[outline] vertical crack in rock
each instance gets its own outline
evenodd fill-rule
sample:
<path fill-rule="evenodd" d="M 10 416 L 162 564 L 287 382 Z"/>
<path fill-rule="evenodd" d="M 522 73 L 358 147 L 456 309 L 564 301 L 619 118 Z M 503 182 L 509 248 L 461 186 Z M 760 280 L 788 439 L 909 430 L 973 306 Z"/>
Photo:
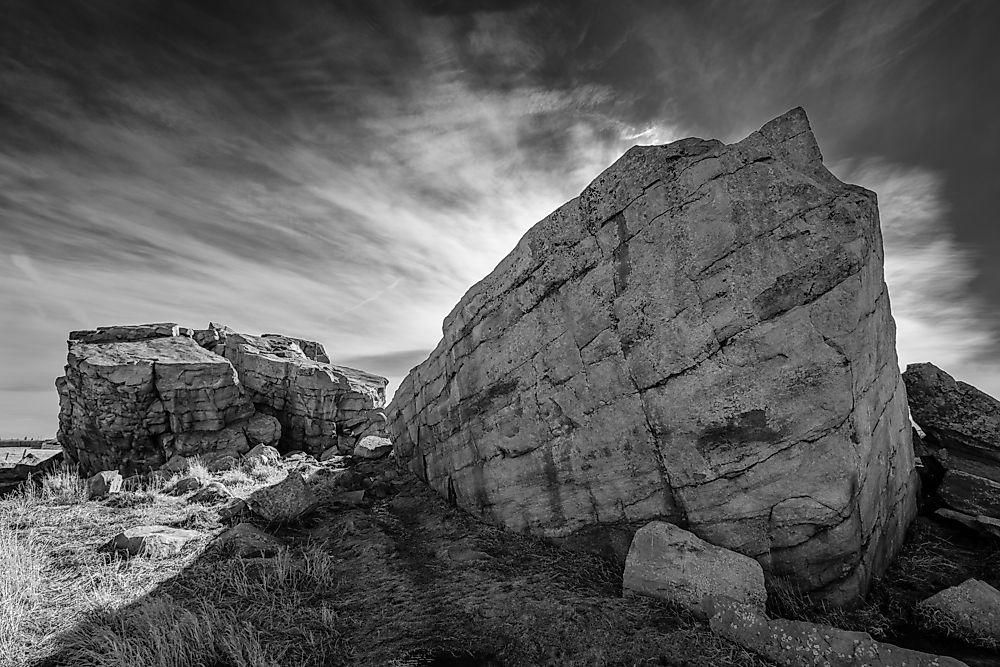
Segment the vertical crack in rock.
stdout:
<path fill-rule="evenodd" d="M 460 507 L 504 526 L 623 556 L 632 531 L 653 518 L 687 524 L 705 540 L 758 557 L 767 573 L 839 604 L 863 593 L 892 557 L 915 510 L 913 464 L 902 384 L 895 375 L 894 331 L 884 286 L 875 194 L 841 182 L 826 170 L 804 112 L 795 108 L 734 145 L 690 138 L 664 146 L 633 147 L 573 199 L 534 226 L 491 274 L 472 287 L 444 320 L 440 345 L 402 383 L 386 413 L 399 456 L 443 494 L 451 487 Z"/>

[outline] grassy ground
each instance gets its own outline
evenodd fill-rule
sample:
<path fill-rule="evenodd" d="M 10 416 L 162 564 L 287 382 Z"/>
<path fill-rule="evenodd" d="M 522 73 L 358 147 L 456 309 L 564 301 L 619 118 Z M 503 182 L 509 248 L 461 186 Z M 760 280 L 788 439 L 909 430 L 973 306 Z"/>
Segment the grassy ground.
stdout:
<path fill-rule="evenodd" d="M 206 545 L 224 529 L 214 508 L 193 504 L 151 488 L 115 496 L 105 501 L 84 501 L 76 477 L 67 472 L 49 479 L 42 489 L 0 499 L 0 659 L 1 665 L 137 666 L 393 665 L 595 665 L 762 666 L 768 664 L 720 638 L 682 611 L 655 600 L 620 598 L 621 572 L 600 559 L 480 525 L 409 477 L 393 479 L 391 496 L 357 506 L 339 501 L 333 490 L 319 489 L 325 502 L 305 523 L 273 531 L 293 546 L 272 559 L 226 559 Z M 97 548 L 121 529 L 148 523 L 198 529 L 202 536 L 176 557 L 153 561 L 140 557 L 122 562 L 97 552 Z M 283 470 L 259 468 L 220 475 L 240 496 L 281 478 Z M 355 469 L 365 476 L 381 476 L 392 464 L 362 464 Z"/>

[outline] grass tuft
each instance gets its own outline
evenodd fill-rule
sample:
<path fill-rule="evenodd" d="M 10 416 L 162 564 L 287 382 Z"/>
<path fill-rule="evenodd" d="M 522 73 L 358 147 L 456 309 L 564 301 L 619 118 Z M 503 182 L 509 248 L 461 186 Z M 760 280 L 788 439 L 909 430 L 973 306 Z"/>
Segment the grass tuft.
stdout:
<path fill-rule="evenodd" d="M 0 513 L 0 656 L 17 656 L 23 648 L 23 637 L 26 625 L 31 621 L 37 609 L 42 582 L 42 573 L 46 560 L 45 553 L 33 530 L 20 531 L 10 525 L 13 518 L 15 527 L 21 525 L 22 517 L 18 511 L 11 512 L 13 504 Z"/>
<path fill-rule="evenodd" d="M 80 477 L 78 466 L 63 464 L 56 467 L 51 471 L 44 474 L 41 480 L 41 499 L 59 505 L 70 505 L 88 502 L 89 496 L 86 480 Z"/>
<path fill-rule="evenodd" d="M 275 667 L 280 663 L 268 654 L 261 642 L 260 633 L 245 621 L 240 621 L 232 611 L 213 607 L 204 603 L 178 602 L 168 595 L 148 598 L 125 610 L 99 610 L 93 613 L 85 623 L 65 633 L 59 640 L 65 647 L 60 656 L 61 662 L 80 667 L 125 667 L 131 665 L 142 665 L 146 667 L 183 667 L 191 665 L 225 665 L 235 667 Z"/>

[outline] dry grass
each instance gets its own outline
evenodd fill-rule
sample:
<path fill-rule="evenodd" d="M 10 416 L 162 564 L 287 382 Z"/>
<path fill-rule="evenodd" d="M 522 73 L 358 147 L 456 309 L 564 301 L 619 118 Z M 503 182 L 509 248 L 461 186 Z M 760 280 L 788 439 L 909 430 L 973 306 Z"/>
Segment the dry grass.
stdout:
<path fill-rule="evenodd" d="M 87 502 L 89 494 L 86 481 L 80 477 L 78 466 L 72 465 L 60 464 L 42 477 L 40 493 L 43 499 L 54 504 L 67 505 Z"/>
<path fill-rule="evenodd" d="M 208 469 L 199 457 L 187 458 L 186 476 L 195 478 L 204 483 L 211 481 L 212 476 Z"/>
<path fill-rule="evenodd" d="M 22 641 L 27 625 L 40 602 L 39 595 L 42 585 L 42 572 L 47 558 L 33 530 L 23 528 L 26 514 L 34 503 L 34 493 L 25 489 L 14 493 L 10 501 L 0 506 L 0 656 L 16 656 L 20 653 Z"/>

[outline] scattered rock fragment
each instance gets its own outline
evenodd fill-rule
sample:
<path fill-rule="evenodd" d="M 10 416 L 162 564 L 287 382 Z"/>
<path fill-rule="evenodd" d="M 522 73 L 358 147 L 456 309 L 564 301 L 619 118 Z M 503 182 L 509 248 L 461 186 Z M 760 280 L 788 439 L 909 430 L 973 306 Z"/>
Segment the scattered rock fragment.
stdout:
<path fill-rule="evenodd" d="M 301 519 L 314 509 L 318 502 L 315 495 L 300 474 L 293 472 L 288 474 L 286 478 L 276 484 L 254 491 L 247 499 L 247 504 L 254 513 L 267 522 L 280 523 L 288 523 Z"/>
<path fill-rule="evenodd" d="M 223 483 L 216 481 L 211 481 L 195 493 L 187 502 L 209 505 L 227 501 L 234 496 L 232 493 Z"/>
<path fill-rule="evenodd" d="M 867 633 L 841 630 L 833 627 L 782 619 L 771 620 L 757 607 L 725 598 L 710 598 L 706 605 L 712 631 L 748 650 L 764 657 L 782 667 L 968 667 L 964 662 L 948 657 L 923 653 L 876 641 Z"/>
<path fill-rule="evenodd" d="M 271 557 L 286 546 L 283 541 L 269 534 L 249 522 L 242 522 L 226 530 L 213 540 L 212 546 L 226 554 L 238 558 Z"/>
<path fill-rule="evenodd" d="M 706 597 L 723 596 L 748 604 L 763 608 L 767 599 L 762 568 L 756 560 L 735 552 L 712 545 L 689 532 L 666 522 L 655 521 L 647 524 L 636 532 L 629 550 L 623 575 L 623 594 L 634 593 L 664 599 L 682 606 L 699 615 L 703 615 L 703 602 Z"/>
<path fill-rule="evenodd" d="M 974 643 L 994 646 L 1000 642 L 1000 591 L 986 583 L 975 579 L 969 579 L 959 585 L 944 590 L 924 600 L 917 605 L 917 610 L 923 623 L 933 629 L 941 630 L 948 634 Z"/>
<path fill-rule="evenodd" d="M 99 499 L 120 491 L 124 480 L 121 474 L 116 470 L 102 471 L 94 475 L 87 480 L 88 496 L 91 499 Z"/>
<path fill-rule="evenodd" d="M 199 536 L 197 531 L 182 529 L 159 525 L 152 525 L 127 529 L 113 538 L 100 549 L 104 551 L 131 556 L 144 556 L 152 558 L 161 558 L 173 556 L 179 553 L 187 543 Z"/>

